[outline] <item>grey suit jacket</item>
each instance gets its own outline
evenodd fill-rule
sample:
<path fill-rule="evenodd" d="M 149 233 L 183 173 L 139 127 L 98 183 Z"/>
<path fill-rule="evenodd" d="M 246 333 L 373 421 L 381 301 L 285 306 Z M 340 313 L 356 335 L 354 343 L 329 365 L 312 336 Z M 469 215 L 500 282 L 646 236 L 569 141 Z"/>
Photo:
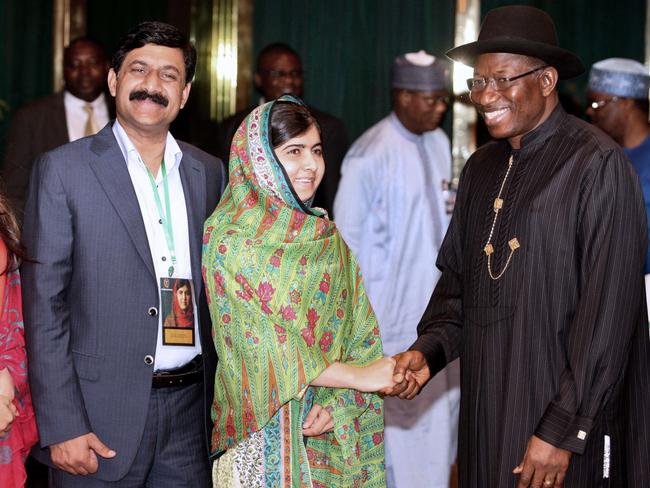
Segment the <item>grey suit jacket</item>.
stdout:
<path fill-rule="evenodd" d="M 25 211 L 24 238 L 28 253 L 36 262 L 23 264 L 23 295 L 30 379 L 40 438 L 40 449 L 35 449 L 37 458 L 49 463 L 49 445 L 92 432 L 118 454 L 113 460 L 101 459 L 97 477 L 106 480 L 120 479 L 132 464 L 146 421 L 153 370 L 143 359 L 148 355 L 155 355 L 159 316 L 150 316 L 149 310 L 160 308 L 157 282 L 141 212 L 123 156 L 109 124 L 97 134 L 62 146 L 42 156 L 33 169 Z M 208 406 L 211 402 L 216 361 L 202 279 L 200 263 L 204 220 L 214 209 L 227 181 L 221 161 L 192 146 L 179 142 L 183 155 L 180 171 L 187 208 L 193 282 L 199 298 L 200 332 L 205 364 L 205 419 L 207 436 L 209 431 Z"/>

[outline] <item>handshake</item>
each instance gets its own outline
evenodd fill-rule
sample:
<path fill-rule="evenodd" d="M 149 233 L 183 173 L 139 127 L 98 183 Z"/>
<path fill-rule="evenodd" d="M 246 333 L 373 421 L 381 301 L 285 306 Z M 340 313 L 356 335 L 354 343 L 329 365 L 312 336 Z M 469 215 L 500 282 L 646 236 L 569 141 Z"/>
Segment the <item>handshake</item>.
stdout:
<path fill-rule="evenodd" d="M 395 361 L 395 365 L 392 378 L 393 386 L 379 390 L 380 394 L 388 396 L 397 396 L 402 399 L 406 399 L 410 400 L 417 396 L 423 387 L 424 387 L 431 377 L 430 369 L 423 353 L 419 351 L 410 350 L 398 354 L 393 357 Z"/>
<path fill-rule="evenodd" d="M 431 377 L 430 371 L 424 355 L 420 352 L 411 350 L 400 353 L 392 357 L 384 357 L 362 368 L 358 376 L 360 381 L 354 386 L 361 391 L 377 391 L 380 395 L 391 396 L 397 396 L 402 399 L 412 400 L 422 389 Z"/>

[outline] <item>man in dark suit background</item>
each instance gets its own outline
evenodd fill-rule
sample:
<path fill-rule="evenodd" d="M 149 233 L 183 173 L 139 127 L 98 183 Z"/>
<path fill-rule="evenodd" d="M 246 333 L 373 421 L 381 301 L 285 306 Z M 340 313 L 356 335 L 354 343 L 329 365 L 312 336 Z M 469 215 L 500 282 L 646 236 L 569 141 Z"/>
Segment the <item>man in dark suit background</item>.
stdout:
<path fill-rule="evenodd" d="M 65 85 L 64 90 L 33 101 L 18 109 L 13 116 L 8 136 L 2 173 L 7 190 L 7 194 L 18 213 L 22 214 L 29 177 L 34 160 L 43 153 L 87 135 L 94 134 L 106 124 L 114 115 L 113 103 L 105 96 L 108 61 L 102 47 L 95 41 L 85 36 L 72 41 L 64 51 L 63 70 Z"/>
<path fill-rule="evenodd" d="M 186 37 L 171 25 L 145 21 L 121 39 L 108 76 L 109 91 L 116 99 L 117 121 L 104 127 L 97 135 L 67 144 L 40 157 L 33 170 L 25 211 L 24 239 L 32 261 L 24 266 L 24 303 L 30 363 L 30 378 L 40 438 L 34 455 L 50 465 L 50 487 L 154 486 L 159 487 L 211 487 L 207 439 L 216 360 L 202 282 L 200 263 L 203 221 L 214 210 L 226 180 L 220 160 L 173 138 L 168 128 L 188 99 L 197 53 Z M 161 297 L 180 280 L 189 280 L 194 297 L 194 324 L 181 330 L 162 323 Z"/>
<path fill-rule="evenodd" d="M 260 103 L 275 99 L 287 92 L 302 98 L 304 81 L 302 63 L 298 53 L 289 46 L 281 43 L 273 43 L 263 48 L 258 55 L 256 71 L 254 76 L 255 86 L 262 96 Z M 313 205 L 325 208 L 331 215 L 340 177 L 340 166 L 349 146 L 346 130 L 342 121 L 327 113 L 310 106 L 309 109 L 320 125 L 326 167 L 323 179 L 314 198 Z M 236 131 L 243 120 L 256 106 L 251 106 L 223 120 L 219 127 L 218 144 L 218 156 L 224 161 L 228 161 L 231 142 Z"/>

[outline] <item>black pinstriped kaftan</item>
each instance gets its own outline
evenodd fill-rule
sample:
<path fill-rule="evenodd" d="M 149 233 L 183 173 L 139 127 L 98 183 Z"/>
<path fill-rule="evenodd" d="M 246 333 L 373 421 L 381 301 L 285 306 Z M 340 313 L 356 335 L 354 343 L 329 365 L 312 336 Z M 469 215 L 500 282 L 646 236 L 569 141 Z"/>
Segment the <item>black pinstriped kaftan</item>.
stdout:
<path fill-rule="evenodd" d="M 643 283 L 643 267 L 647 241 L 645 208 L 638 180 L 622 151 L 604 133 L 565 113 L 559 105 L 545 122 L 523 138 L 520 150 L 513 150 L 506 141 L 493 142 L 479 149 L 469 160 L 462 174 L 455 212 L 436 264 L 443 272 L 418 329 L 419 338 L 412 348 L 423 352 L 433 373 L 459 355 L 461 359 L 461 409 L 459 439 L 460 487 L 515 487 L 518 479 L 511 471 L 522 459 L 530 436 L 534 434 L 546 441 L 573 452 L 565 487 L 650 486 L 650 420 L 650 349 Z M 503 191 L 504 202 L 494 232 L 493 274 L 501 272 L 509 252 L 508 241 L 515 236 L 521 245 L 501 279 L 494 282 L 488 274 L 487 258 L 483 251 L 493 220 L 492 204 L 497 195 L 511 154 L 515 160 Z"/>

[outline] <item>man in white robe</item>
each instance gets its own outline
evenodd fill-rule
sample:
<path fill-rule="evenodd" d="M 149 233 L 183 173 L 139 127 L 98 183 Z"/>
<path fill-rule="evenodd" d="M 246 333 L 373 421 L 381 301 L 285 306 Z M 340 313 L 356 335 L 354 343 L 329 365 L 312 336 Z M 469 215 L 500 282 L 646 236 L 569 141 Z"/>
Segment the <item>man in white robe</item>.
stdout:
<path fill-rule="evenodd" d="M 416 338 L 416 326 L 425 310 L 439 275 L 435 261 L 449 221 L 447 191 L 442 190 L 451 178 L 450 140 L 439 126 L 449 105 L 449 67 L 446 61 L 421 51 L 400 56 L 394 62 L 392 79 L 393 112 L 365 132 L 353 145 L 345 157 L 341 170 L 342 176 L 334 205 L 335 220 L 345 240 L 358 258 L 370 300 L 379 320 L 385 354 L 393 355 L 406 349 Z M 415 401 L 409 402 L 390 397 L 385 400 L 387 481 L 390 488 L 448 488 L 450 467 L 455 462 L 459 398 L 459 366 L 454 363 L 437 375 Z"/>

